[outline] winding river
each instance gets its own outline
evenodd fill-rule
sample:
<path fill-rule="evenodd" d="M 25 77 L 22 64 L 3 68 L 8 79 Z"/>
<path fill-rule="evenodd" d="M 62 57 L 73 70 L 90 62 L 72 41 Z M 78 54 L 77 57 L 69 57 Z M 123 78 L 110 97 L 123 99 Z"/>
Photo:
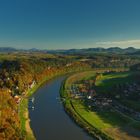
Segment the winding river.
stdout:
<path fill-rule="evenodd" d="M 63 81 L 65 77 L 59 77 L 45 84 L 37 90 L 35 94 L 31 97 L 34 97 L 34 110 L 30 107 L 32 106 L 30 102 L 29 105 L 29 114 L 31 122 L 30 123 L 32 129 L 37 140 L 93 140 L 93 138 L 88 135 L 80 127 L 75 124 L 65 112 L 62 104 L 59 97 L 59 91 L 61 84 Z"/>

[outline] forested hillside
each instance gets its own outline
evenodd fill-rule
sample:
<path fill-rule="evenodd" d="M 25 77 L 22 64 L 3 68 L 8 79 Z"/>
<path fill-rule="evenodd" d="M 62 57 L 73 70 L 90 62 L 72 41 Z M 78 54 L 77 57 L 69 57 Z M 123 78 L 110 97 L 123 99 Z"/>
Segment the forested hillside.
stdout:
<path fill-rule="evenodd" d="M 64 74 L 77 71 L 81 71 L 89 69 L 106 68 L 104 69 L 113 68 L 128 68 L 133 65 L 139 63 L 139 58 L 135 57 L 129 58 L 128 56 L 112 55 L 57 55 L 42 53 L 11 53 L 7 54 L 1 54 L 0 59 L 0 139 L 12 140 L 25 139 L 26 137 L 26 132 L 24 126 L 25 121 L 21 119 L 21 115 L 23 118 L 23 115 L 20 109 L 20 105 L 23 99 L 29 97 L 29 91 L 35 86 L 55 76 Z"/>
<path fill-rule="evenodd" d="M 30 56 L 19 57 L 15 57 L 17 58 L 12 57 L 12 60 L 7 60 L 8 57 L 2 60 L 0 67 L 0 139 L 12 140 L 19 139 L 25 139 L 26 132 L 22 132 L 19 116 L 19 105 L 23 97 L 28 97 L 28 91 L 45 79 L 48 78 L 48 79 L 55 76 L 69 72 L 71 72 L 82 69 L 86 69 L 90 68 L 87 64 L 79 62 L 77 62 L 71 59 L 67 58 L 61 58 L 57 59 L 55 56 L 54 58 L 46 56 L 45 58 L 43 57 L 32 56 L 28 55 Z M 35 57 L 32 59 L 30 58 Z"/>

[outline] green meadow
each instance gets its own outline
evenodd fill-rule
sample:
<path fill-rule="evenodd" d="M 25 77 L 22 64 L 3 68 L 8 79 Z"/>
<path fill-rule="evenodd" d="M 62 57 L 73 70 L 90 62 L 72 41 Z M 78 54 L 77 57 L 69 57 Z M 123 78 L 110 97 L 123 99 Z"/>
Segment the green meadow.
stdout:
<path fill-rule="evenodd" d="M 89 128 L 89 133 L 92 133 L 92 131 L 96 131 L 95 135 L 99 134 L 107 139 L 124 140 L 122 139 L 129 140 L 138 140 L 140 136 L 140 122 L 137 121 L 133 119 L 126 115 L 119 112 L 114 109 L 108 110 L 97 110 L 99 111 L 90 110 L 86 107 L 82 100 L 79 100 L 71 98 L 69 96 L 67 89 L 76 81 L 89 78 L 95 76 L 95 71 L 91 71 L 89 72 L 85 72 L 77 74 L 75 74 L 71 76 L 66 80 L 64 84 L 64 88 L 62 96 L 66 98 L 65 107 L 70 113 L 71 116 L 77 116 L 73 119 L 77 120 L 78 124 L 84 124 L 80 126 L 86 128 L 84 129 Z M 97 87 L 102 89 L 99 91 L 105 90 L 106 92 L 110 88 L 117 83 L 131 82 L 135 79 L 131 78 L 133 77 L 133 73 L 129 72 L 119 72 L 121 73 L 104 74 L 97 80 L 96 85 Z M 96 94 L 101 94 L 99 93 L 98 93 Z"/>

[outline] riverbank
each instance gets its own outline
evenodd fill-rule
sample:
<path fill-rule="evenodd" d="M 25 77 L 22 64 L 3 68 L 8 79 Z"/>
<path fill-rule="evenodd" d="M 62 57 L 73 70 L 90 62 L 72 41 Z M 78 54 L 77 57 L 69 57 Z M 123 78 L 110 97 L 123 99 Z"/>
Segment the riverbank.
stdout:
<path fill-rule="evenodd" d="M 30 96 L 32 96 L 33 93 L 45 83 L 48 82 L 48 81 L 53 79 L 57 77 L 57 76 L 53 76 L 55 77 L 46 78 L 40 82 L 31 89 L 29 90 L 27 95 L 25 95 L 27 96 L 23 98 L 20 104 L 19 111 L 20 109 L 19 115 L 21 123 L 22 136 L 23 135 L 24 135 L 27 137 L 24 139 L 29 140 L 35 140 L 35 137 L 33 132 L 30 126 L 29 112 L 28 107 L 28 100 Z M 59 76 L 61 75 L 57 75 Z"/>
<path fill-rule="evenodd" d="M 133 133 L 134 131 L 134 128 L 132 127 L 132 123 L 135 124 L 136 124 L 136 122 L 132 122 L 129 118 L 122 115 L 116 111 L 115 110 L 109 111 L 110 110 L 95 111 L 91 110 L 85 106 L 84 101 L 81 99 L 74 99 L 70 94 L 70 87 L 73 87 L 71 86 L 75 81 L 84 80 L 81 78 L 87 79 L 91 75 L 93 78 L 94 72 L 90 74 L 88 71 L 87 73 L 75 74 L 67 78 L 64 82 L 60 92 L 61 92 L 61 96 L 64 101 L 63 103 L 64 105 L 65 110 L 74 121 L 78 124 L 91 135 L 94 137 L 98 138 L 96 139 L 101 139 L 101 138 L 105 140 L 116 139 L 114 140 L 129 139 L 137 140 L 139 139 L 138 132 L 140 132 L 135 130 L 137 133 Z"/>
<path fill-rule="evenodd" d="M 28 108 L 28 101 L 29 97 L 31 97 L 33 93 L 43 85 L 43 84 L 48 82 L 53 79 L 62 75 L 71 74 L 73 73 L 73 71 L 67 72 L 59 71 L 61 72 L 56 73 L 53 75 L 46 76 L 43 80 L 39 82 L 31 89 L 26 93 L 28 94 L 23 97 L 21 102 L 19 106 L 19 114 L 21 126 L 21 130 L 22 130 L 21 134 L 24 138 L 25 135 L 27 137 L 24 139 L 29 140 L 35 140 L 35 137 L 31 128 L 30 125 L 29 113 Z M 86 67 L 85 69 L 77 70 L 77 72 L 84 71 L 86 70 L 87 72 Z"/>
<path fill-rule="evenodd" d="M 88 72 L 84 72 L 80 73 L 80 76 L 79 73 L 77 77 L 77 74 L 72 75 L 68 77 L 65 80 L 62 85 L 60 89 L 60 95 L 62 99 L 64 107 L 65 110 L 68 115 L 82 128 L 90 135 L 95 138 L 99 140 L 101 139 L 108 140 L 113 140 L 112 138 L 103 133 L 95 127 L 89 123 L 86 119 L 84 119 L 80 113 L 76 110 L 75 105 L 75 104 L 77 101 L 75 102 L 71 99 L 66 90 L 68 88 L 67 85 L 69 80 L 71 84 L 73 82 L 78 78 L 80 78 L 78 77 L 83 78 L 83 76 L 86 76 L 87 79 L 89 77 L 95 75 L 95 71 L 90 71 Z M 79 106 L 81 104 L 77 105 L 81 108 L 86 108 L 83 105 Z"/>
<path fill-rule="evenodd" d="M 33 88 L 28 91 L 27 95 L 23 98 L 21 104 L 20 102 L 19 111 L 20 111 L 19 113 L 21 124 L 22 135 L 21 133 L 22 137 L 23 136 L 25 135 L 27 140 L 29 139 L 30 140 L 30 139 L 33 140 L 35 139 L 35 137 L 33 133 L 31 128 L 30 127 L 30 120 L 28 115 L 26 114 L 29 114 L 28 109 L 28 98 L 42 85 L 50 80 L 51 80 L 59 76 L 66 74 L 72 74 L 73 72 L 73 71 L 68 72 L 70 71 L 64 72 L 65 71 L 61 71 L 59 72 L 44 78 L 43 80 L 36 84 Z M 87 71 L 87 70 L 86 67 L 85 69 L 81 69 L 76 71 L 75 72 Z M 105 71 L 101 69 L 99 70 L 94 70 L 97 71 Z M 90 69 L 88 71 L 92 71 Z"/>

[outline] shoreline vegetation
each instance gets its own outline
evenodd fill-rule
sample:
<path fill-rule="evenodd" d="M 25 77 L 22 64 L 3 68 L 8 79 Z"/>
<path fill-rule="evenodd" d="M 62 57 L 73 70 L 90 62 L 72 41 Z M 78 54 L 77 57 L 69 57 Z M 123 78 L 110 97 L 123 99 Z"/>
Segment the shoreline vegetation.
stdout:
<path fill-rule="evenodd" d="M 86 131 L 84 132 L 86 132 L 94 138 L 100 140 L 102 139 L 107 140 L 114 140 L 110 137 L 109 137 L 105 134 L 100 131 L 94 127 L 83 118 L 76 110 L 73 103 L 70 98 L 66 90 L 66 83 L 68 79 L 69 81 L 69 77 L 70 78 L 78 74 L 78 73 L 71 75 L 65 79 L 62 85 L 61 84 L 60 92 L 60 96 L 63 102 L 64 108 L 64 109 L 69 116 L 70 116 L 72 120 L 76 123 L 82 128 Z M 86 74 L 86 75 L 90 75 L 91 73 L 94 74 L 97 72 L 95 71 L 91 71 Z M 88 72 L 83 72 L 82 71 L 81 75 L 84 75 L 84 73 L 86 73 Z"/>
<path fill-rule="evenodd" d="M 48 77 L 46 77 L 31 89 L 28 92 L 26 96 L 26 97 L 23 98 L 20 104 L 20 109 L 18 110 L 20 110 L 19 114 L 21 123 L 21 127 L 23 135 L 24 135 L 25 132 L 26 134 L 25 133 L 26 137 L 25 139 L 28 140 L 35 140 L 35 137 L 31 128 L 30 125 L 29 113 L 28 106 L 28 98 L 32 96 L 32 94 L 33 94 L 44 84 L 55 78 L 57 78 L 59 76 L 69 74 L 74 72 L 64 72 L 66 73 L 61 72 L 63 73 L 59 72 L 61 73 Z M 83 70 L 79 70 L 79 72 L 82 71 L 84 71 L 84 68 Z M 86 72 L 88 70 L 87 68 Z"/>
<path fill-rule="evenodd" d="M 128 128 L 131 129 L 126 132 L 133 130 L 134 131 L 133 127 L 132 130 L 130 127 L 134 125 L 134 129 L 136 125 L 137 127 L 137 121 L 133 120 L 133 121 L 128 117 L 116 111 L 109 113 L 104 114 L 104 112 L 101 114 L 109 117 L 107 118 L 113 120 L 114 118 L 114 125 L 107 122 L 106 123 L 98 116 L 96 112 L 92 111 L 88 108 L 85 105 L 82 100 L 83 99 L 74 99 L 72 98 L 70 92 L 69 94 L 70 89 L 69 88 L 75 81 L 80 80 L 84 80 L 81 78 L 85 78 L 88 79 L 91 75 L 92 77 L 95 75 L 96 71 L 92 71 L 90 72 L 86 72 L 76 73 L 71 75 L 66 78 L 61 86 L 60 91 L 60 96 L 63 102 L 64 108 L 64 109 L 69 116 L 82 128 L 90 135 L 95 138 L 101 140 L 101 139 L 106 140 L 113 140 L 115 137 L 115 140 L 125 139 L 129 139 L 138 140 L 138 138 L 136 137 L 134 137 L 128 134 L 124 131 L 119 130 L 119 125 L 121 126 L 127 124 L 131 124 Z M 109 116 L 112 114 L 113 119 Z M 120 124 L 115 125 L 116 124 L 115 121 Z M 125 122 L 121 122 L 121 120 L 123 121 Z M 126 126 L 126 128 L 124 127 L 126 130 L 127 128 Z M 117 131 L 115 132 L 111 132 L 113 131 Z"/>
<path fill-rule="evenodd" d="M 29 90 L 27 94 L 22 100 L 20 104 L 20 109 L 18 110 L 20 110 L 19 114 L 21 123 L 21 127 L 23 135 L 24 135 L 25 132 L 26 140 L 34 140 L 35 138 L 35 137 L 31 128 L 30 125 L 29 113 L 28 106 L 28 98 L 34 94 L 37 89 L 38 91 L 38 87 L 39 88 L 45 83 L 46 83 L 51 80 L 59 76 L 69 74 L 71 75 L 77 72 L 79 73 L 80 72 L 89 71 L 90 73 L 91 69 L 88 68 L 83 68 L 83 69 L 72 71 L 70 69 L 69 73 L 67 70 L 66 72 L 60 71 L 60 73 L 57 73 L 49 77 L 46 77 L 32 88 L 32 89 Z M 107 69 L 92 69 L 95 72 L 100 72 L 109 70 L 114 71 L 114 70 L 116 71 L 120 70 L 118 71 L 126 71 L 129 69 L 122 68 L 118 69 L 116 68 L 112 69 L 114 68 L 109 68 Z"/>

